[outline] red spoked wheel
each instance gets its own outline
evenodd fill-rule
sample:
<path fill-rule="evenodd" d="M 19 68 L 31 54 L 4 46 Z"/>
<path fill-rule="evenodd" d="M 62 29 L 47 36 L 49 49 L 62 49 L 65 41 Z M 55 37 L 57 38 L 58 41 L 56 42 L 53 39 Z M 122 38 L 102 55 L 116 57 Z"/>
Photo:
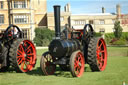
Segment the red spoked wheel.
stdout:
<path fill-rule="evenodd" d="M 100 71 L 103 71 L 105 69 L 107 62 L 107 51 L 105 42 L 101 37 L 98 41 L 96 50 L 97 56 L 97 61 Z"/>
<path fill-rule="evenodd" d="M 84 56 L 81 51 L 75 51 L 77 52 L 73 52 L 70 58 L 70 63 L 69 63 L 72 76 L 75 77 L 81 77 L 82 76 L 84 71 L 84 67 L 85 61 L 84 60 Z"/>
<path fill-rule="evenodd" d="M 53 63 L 55 59 L 51 56 L 49 52 L 45 52 L 42 56 L 41 58 L 40 65 L 42 71 L 44 75 L 53 75 L 56 69 L 56 65 L 54 64 Z"/>
<path fill-rule="evenodd" d="M 21 39 L 17 39 L 12 45 L 10 49 L 10 54 L 9 52 L 10 58 L 10 59 L 12 67 L 13 67 L 17 70 L 15 71 L 22 72 L 28 72 L 32 70 L 35 66 L 36 62 L 36 50 L 34 44 L 29 40 Z"/>
<path fill-rule="evenodd" d="M 103 38 L 91 38 L 91 39 L 88 46 L 88 57 L 87 61 L 90 66 L 91 70 L 94 71 L 101 71 L 105 70 L 107 63 L 107 48 L 105 42 Z"/>

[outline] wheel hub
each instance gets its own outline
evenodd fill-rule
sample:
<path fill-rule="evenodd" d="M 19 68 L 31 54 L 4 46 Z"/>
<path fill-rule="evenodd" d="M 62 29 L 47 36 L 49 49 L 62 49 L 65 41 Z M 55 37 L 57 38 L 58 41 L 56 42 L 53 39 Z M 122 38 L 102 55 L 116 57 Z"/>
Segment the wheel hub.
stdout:
<path fill-rule="evenodd" d="M 24 55 L 25 59 L 27 56 L 26 52 Z"/>

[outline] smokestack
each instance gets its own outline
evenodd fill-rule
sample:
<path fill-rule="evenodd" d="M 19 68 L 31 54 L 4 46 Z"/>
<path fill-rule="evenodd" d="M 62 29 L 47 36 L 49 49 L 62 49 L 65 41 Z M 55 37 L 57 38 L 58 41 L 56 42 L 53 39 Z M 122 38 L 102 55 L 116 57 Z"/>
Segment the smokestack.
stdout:
<path fill-rule="evenodd" d="M 60 24 L 60 5 L 55 5 L 54 8 L 54 14 L 55 26 L 55 36 L 60 39 L 61 35 Z"/>
<path fill-rule="evenodd" d="M 116 5 L 116 9 L 117 15 L 119 15 L 120 17 L 121 13 L 121 9 L 120 4 L 118 4 Z"/>
<path fill-rule="evenodd" d="M 102 13 L 105 13 L 105 9 L 106 8 L 102 7 Z"/>

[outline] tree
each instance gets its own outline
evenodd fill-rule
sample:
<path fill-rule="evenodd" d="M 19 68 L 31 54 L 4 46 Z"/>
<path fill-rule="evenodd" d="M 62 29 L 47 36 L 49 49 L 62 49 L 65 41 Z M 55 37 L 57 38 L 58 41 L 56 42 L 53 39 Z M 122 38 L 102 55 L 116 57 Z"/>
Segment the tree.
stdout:
<path fill-rule="evenodd" d="M 122 28 L 120 25 L 120 21 L 115 21 L 114 26 L 114 34 L 117 39 L 119 39 L 121 37 L 123 29 Z"/>
<path fill-rule="evenodd" d="M 35 42 L 37 46 L 48 46 L 50 42 L 54 36 L 54 31 L 51 30 L 47 28 L 36 28 L 35 31 L 35 35 L 34 42 Z"/>

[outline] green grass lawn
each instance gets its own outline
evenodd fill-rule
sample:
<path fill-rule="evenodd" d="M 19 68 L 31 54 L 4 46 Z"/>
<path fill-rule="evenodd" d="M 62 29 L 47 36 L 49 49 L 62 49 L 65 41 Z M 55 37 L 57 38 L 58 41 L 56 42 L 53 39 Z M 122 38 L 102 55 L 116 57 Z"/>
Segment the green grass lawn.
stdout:
<path fill-rule="evenodd" d="M 109 47 L 107 48 L 108 52 L 108 56 L 114 56 L 112 57 L 121 56 L 128 56 L 128 47 Z"/>
<path fill-rule="evenodd" d="M 56 75 L 48 76 L 43 76 L 41 71 L 40 68 L 40 57 L 39 57 L 43 52 L 47 50 L 47 49 L 45 50 L 37 50 L 38 59 L 37 62 L 35 69 L 31 72 L 25 73 L 16 73 L 15 71 L 11 71 L 3 73 L 0 73 L 0 85 L 122 85 L 122 82 L 124 82 L 128 85 L 128 57 L 119 55 L 120 56 L 108 56 L 108 58 L 107 67 L 105 71 L 101 72 L 91 72 L 91 71 L 88 65 L 84 66 L 86 67 L 86 69 L 82 77 L 80 78 L 73 78 L 70 73 L 70 72 L 59 71 L 59 68 L 58 71 L 54 74 Z M 118 49 L 113 47 L 109 47 L 108 50 L 109 55 L 112 55 L 111 52 L 112 51 L 116 52 L 115 51 L 115 50 L 119 51 L 123 53 L 124 51 L 127 50 L 128 50 L 127 48 L 121 48 L 119 47 Z M 124 49 L 126 50 L 122 50 L 120 49 Z"/>

